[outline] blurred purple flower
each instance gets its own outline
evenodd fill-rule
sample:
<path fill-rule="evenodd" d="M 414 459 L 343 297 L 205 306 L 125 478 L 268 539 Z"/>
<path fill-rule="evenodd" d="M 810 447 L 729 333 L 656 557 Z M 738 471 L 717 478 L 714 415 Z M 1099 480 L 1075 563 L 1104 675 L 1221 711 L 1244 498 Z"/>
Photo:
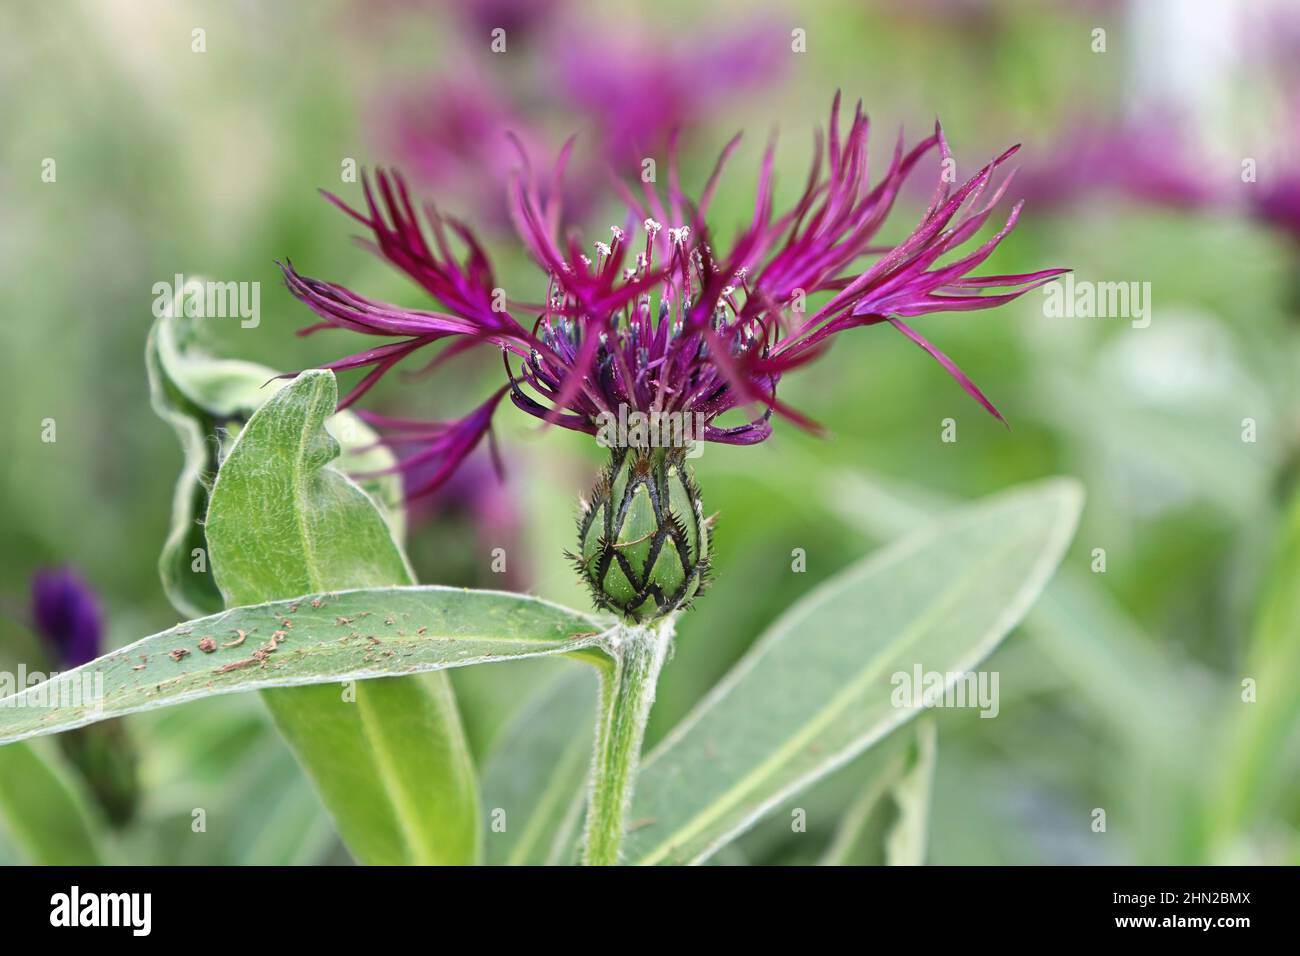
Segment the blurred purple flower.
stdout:
<path fill-rule="evenodd" d="M 391 21 L 401 14 L 416 14 L 425 16 L 436 8 L 443 8 L 470 32 L 487 40 L 494 28 L 506 29 L 508 40 L 517 40 L 538 29 L 561 12 L 569 0 L 367 0 L 352 5 L 350 10 L 360 25 Z"/>
<path fill-rule="evenodd" d="M 401 177 L 380 170 L 375 189 L 366 177 L 364 211 L 327 197 L 374 233 L 373 249 L 421 285 L 443 307 L 437 311 L 415 310 L 367 299 L 339 285 L 305 276 L 283 263 L 288 289 L 322 319 L 302 332 L 339 328 L 376 335 L 386 342 L 326 365 L 334 370 L 371 369 L 339 404 L 349 406 L 400 360 L 429 344 L 450 342 L 440 359 L 484 343 L 501 350 L 508 381 L 467 417 L 453 422 L 380 421 L 395 439 L 420 445 L 403 466 L 426 476 L 411 490 L 418 495 L 441 485 L 489 431 L 493 413 L 506 393 L 518 408 L 549 423 L 594 435 L 620 410 L 679 414 L 703 425 L 703 440 L 729 444 L 755 444 L 770 436 L 773 411 L 810 428 L 815 423 L 776 398 L 780 377 L 820 356 L 838 332 L 887 322 L 931 355 L 990 413 L 1002 419 L 985 396 L 947 357 L 902 320 L 906 317 L 983 309 L 1006 303 L 1067 270 L 1049 269 L 1026 274 L 972 276 L 1018 222 L 1019 203 L 994 235 L 958 259 L 937 264 L 969 242 L 989 220 L 1009 181 L 993 186 L 996 172 L 1017 149 L 1008 149 L 954 191 L 947 172 L 953 161 L 941 128 L 908 151 L 900 136 L 885 174 L 872 186 L 867 166 L 869 124 L 859 105 L 848 130 L 842 130 L 837 94 L 827 135 L 817 134 L 813 163 L 800 198 L 784 212 L 774 213 L 774 142 L 762 159 L 753 216 L 729 249 L 715 243 L 705 226 L 708 207 L 738 136 L 728 144 L 696 200 L 682 193 L 674 152 L 669 155 L 666 196 L 643 182 L 641 196 L 619 183 L 628 216 L 585 253 L 575 234 L 559 241 L 560 190 L 543 195 L 537 176 L 527 169 L 512 181 L 511 204 L 521 241 L 548 279 L 548 294 L 540 305 L 506 299 L 485 251 L 469 228 L 426 203 L 422 220 Z M 877 238 L 905 182 L 927 154 L 939 152 L 931 202 L 910 235 L 898 245 L 881 245 Z M 751 420 L 727 428 L 714 422 L 732 410 L 747 410 Z M 569 141 L 548 181 L 560 182 L 573 141 Z"/>
<path fill-rule="evenodd" d="M 433 493 L 417 497 L 418 491 L 429 483 L 437 463 L 427 461 L 404 470 L 403 477 L 409 495 L 408 518 L 413 526 L 426 521 L 462 520 L 474 533 L 478 554 L 488 554 L 499 547 L 510 557 L 500 584 L 510 590 L 527 585 L 527 571 L 519 557 L 522 553 L 523 518 L 512 489 L 503 476 L 504 469 L 492 457 L 476 454 L 468 457 Z M 389 436 L 389 444 L 401 455 L 404 443 Z M 482 584 L 481 580 L 465 584 Z"/>
<path fill-rule="evenodd" d="M 608 162 L 619 167 L 640 159 L 644 152 L 665 147 L 674 128 L 689 125 L 725 108 L 729 97 L 778 80 L 789 57 L 789 37 L 784 28 L 759 22 L 740 29 L 695 32 L 690 36 L 655 37 L 630 29 L 618 35 L 558 40 L 565 45 L 551 59 L 558 69 L 561 84 L 575 110 L 595 121 Z"/>
<path fill-rule="evenodd" d="M 1281 229 L 1289 235 L 1294 242 L 1300 245 L 1300 173 L 1294 173 L 1283 180 L 1266 189 L 1252 207 L 1257 217 L 1262 221 Z"/>
<path fill-rule="evenodd" d="M 1289 94 L 1293 108 L 1300 103 L 1300 11 L 1292 0 L 1263 4 L 1242 10 L 1246 20 L 1245 39 L 1249 57 L 1260 65 L 1264 72 Z"/>
<path fill-rule="evenodd" d="M 509 226 L 505 186 L 519 154 L 509 141 L 517 138 L 531 156 L 553 153 L 559 142 L 547 136 L 548 125 L 591 130 L 599 147 L 577 179 L 589 181 L 600 173 L 600 162 L 625 169 L 648 151 L 666 149 L 673 130 L 700 121 L 725 107 L 729 96 L 778 80 L 789 50 L 785 30 L 770 24 L 755 24 L 740 31 L 700 32 L 705 39 L 654 39 L 630 30 L 593 39 L 581 30 L 568 28 L 562 14 L 530 44 L 538 55 L 490 59 L 491 71 L 466 59 L 427 81 L 390 90 L 378 101 L 376 138 L 382 151 L 419 183 L 460 199 L 457 206 L 487 228 Z M 568 189 L 562 205 L 571 222 L 581 222 L 593 207 L 591 189 Z"/>
<path fill-rule="evenodd" d="M 493 29 L 505 29 L 508 41 L 537 31 L 560 13 L 568 0 L 451 0 L 446 4 L 472 29 L 481 33 L 484 38 L 489 37 Z"/>
<path fill-rule="evenodd" d="M 1290 156 L 1281 156 L 1260 171 L 1258 181 L 1244 186 L 1249 190 L 1248 211 L 1256 220 L 1280 230 L 1300 247 L 1300 136 L 1293 136 L 1292 149 Z"/>
<path fill-rule="evenodd" d="M 103 627 L 99 603 L 94 591 L 70 568 L 65 568 L 38 571 L 33 580 L 31 610 L 34 628 L 63 668 L 73 668 L 99 657 Z"/>
<path fill-rule="evenodd" d="M 1247 210 L 1258 221 L 1280 230 L 1300 248 L 1300 11 L 1292 4 L 1262 5 L 1258 11 L 1252 10 L 1248 23 L 1248 37 L 1253 54 L 1263 66 L 1270 86 L 1276 88 L 1281 98 L 1282 120 L 1274 125 L 1278 133 L 1268 150 L 1270 154 L 1260 162 L 1257 182 L 1246 184 L 1248 189 Z"/>
<path fill-rule="evenodd" d="M 458 195 L 460 211 L 474 214 L 486 225 L 507 228 L 510 220 L 505 188 L 518 162 L 518 151 L 511 138 L 519 140 L 529 152 L 550 151 L 546 139 L 516 107 L 509 93 L 489 75 L 467 64 L 413 87 L 405 87 L 387 94 L 376 111 L 378 121 L 377 138 L 384 153 L 391 156 L 420 183 L 436 188 L 445 195 Z"/>
<path fill-rule="evenodd" d="M 432 512 L 466 514 L 473 517 L 475 527 L 486 544 L 499 537 L 513 538 L 518 533 L 520 517 L 516 504 L 492 463 L 479 454 L 473 457 L 433 494 L 421 500 L 428 503 L 416 508 L 417 514 L 423 507 Z M 411 475 L 415 489 L 424 483 L 418 473 Z"/>
<path fill-rule="evenodd" d="M 89 663 L 100 656 L 103 630 L 102 615 L 97 595 L 75 571 L 66 567 L 40 570 L 33 577 L 31 589 L 31 615 L 34 629 L 47 650 L 52 668 L 67 670 Z M 59 743 L 74 765 L 79 769 L 113 826 L 121 826 L 132 818 L 138 799 L 137 755 L 130 736 L 120 718 L 74 729 L 59 736 Z"/>
<path fill-rule="evenodd" d="M 1040 162 L 1023 167 L 1018 174 L 1014 195 L 1031 201 L 1035 207 L 1068 205 L 1091 200 L 1101 195 L 1182 209 L 1206 208 L 1220 198 L 1218 189 L 1208 180 L 1189 137 L 1172 117 L 1148 116 L 1141 122 L 1125 122 L 1080 118 L 1070 125 Z"/>

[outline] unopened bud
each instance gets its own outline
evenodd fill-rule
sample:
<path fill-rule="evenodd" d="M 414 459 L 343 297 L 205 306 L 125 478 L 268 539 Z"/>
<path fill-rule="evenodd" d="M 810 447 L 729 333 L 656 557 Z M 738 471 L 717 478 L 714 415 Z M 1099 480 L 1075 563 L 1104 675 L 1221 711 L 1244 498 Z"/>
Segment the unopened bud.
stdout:
<path fill-rule="evenodd" d="M 598 607 L 641 623 L 689 606 L 708 579 L 709 527 L 703 512 L 698 490 L 681 448 L 622 448 L 614 448 L 610 465 L 603 471 L 578 522 L 580 553 L 572 556 Z"/>

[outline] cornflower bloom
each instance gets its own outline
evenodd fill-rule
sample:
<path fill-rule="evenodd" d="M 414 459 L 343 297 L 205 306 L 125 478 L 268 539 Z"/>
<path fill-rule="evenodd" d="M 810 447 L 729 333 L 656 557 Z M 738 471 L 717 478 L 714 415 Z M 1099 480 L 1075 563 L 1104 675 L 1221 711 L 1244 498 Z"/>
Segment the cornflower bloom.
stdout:
<path fill-rule="evenodd" d="M 31 615 L 34 627 L 57 666 L 66 669 L 77 667 L 97 658 L 101 651 L 103 624 L 98 598 L 85 582 L 69 567 L 40 571 L 33 577 L 31 591 Z"/>
<path fill-rule="evenodd" d="M 847 130 L 842 129 L 837 94 L 826 134 L 817 133 L 810 172 L 794 205 L 777 213 L 773 196 L 774 142 L 764 151 L 752 216 L 727 248 L 714 244 L 705 221 L 724 168 L 740 137 L 727 144 L 696 200 L 679 186 L 675 141 L 670 143 L 666 194 L 616 183 L 628 217 L 587 250 L 575 235 L 558 238 L 560 185 L 573 142 L 567 143 L 545 187 L 526 162 L 512 179 L 508 196 L 519 237 L 547 280 L 545 299 L 532 304 L 507 297 L 483 248 L 469 227 L 425 203 L 422 220 L 400 175 L 382 170 L 364 184 L 364 211 L 327 196 L 373 233 L 372 249 L 421 285 L 443 308 L 422 311 L 376 301 L 282 265 L 288 287 L 322 319 L 302 333 L 335 327 L 363 332 L 387 341 L 326 365 L 333 370 L 370 369 L 340 403 L 349 406 L 406 356 L 438 342 L 446 345 L 435 362 L 482 344 L 501 349 L 507 382 L 463 419 L 431 423 L 372 417 L 396 443 L 421 446 L 400 465 L 427 475 L 416 494 L 437 488 L 485 436 L 502 397 L 546 423 L 593 435 L 611 449 L 611 459 L 580 515 L 577 562 L 597 604 L 639 622 L 690 603 L 707 576 L 709 527 L 684 453 L 699 442 L 752 445 L 769 437 L 774 413 L 811 429 L 817 425 L 776 395 L 781 377 L 812 362 L 845 330 L 888 323 L 931 355 L 991 414 L 1002 417 L 974 383 L 905 320 L 935 312 L 962 312 L 1001 306 L 1066 270 L 1048 269 L 1025 274 L 974 276 L 1021 216 L 1018 203 L 993 235 L 974 248 L 962 249 L 986 223 L 1011 180 L 997 174 L 1017 148 L 1002 153 L 960 186 L 951 181 L 952 157 L 941 127 L 908 150 L 900 134 L 883 175 L 872 185 L 867 158 L 869 123 L 859 103 Z M 930 202 L 909 236 L 893 246 L 877 240 L 903 185 L 926 157 L 937 152 L 940 171 Z M 722 424 L 721 416 L 746 412 L 739 423 Z"/>
<path fill-rule="evenodd" d="M 31 617 L 34 630 L 41 640 L 51 667 L 64 670 L 82 666 L 98 658 L 103 649 L 104 620 L 98 596 L 73 569 L 63 568 L 38 571 L 33 578 L 31 588 Z M 74 729 L 58 736 L 63 751 L 80 771 L 110 822 L 115 826 L 124 824 L 132 817 L 138 798 L 137 759 L 133 744 L 121 720 L 110 720 Z"/>

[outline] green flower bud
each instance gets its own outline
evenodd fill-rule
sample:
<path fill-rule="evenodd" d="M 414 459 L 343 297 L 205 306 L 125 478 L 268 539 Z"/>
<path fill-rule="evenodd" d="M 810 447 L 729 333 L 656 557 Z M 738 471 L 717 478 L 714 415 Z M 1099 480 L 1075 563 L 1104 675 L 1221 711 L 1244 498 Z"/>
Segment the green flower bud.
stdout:
<path fill-rule="evenodd" d="M 579 554 L 571 554 L 598 607 L 617 613 L 636 623 L 648 621 L 680 608 L 687 608 L 705 585 L 709 567 L 709 523 L 704 517 L 698 489 L 681 448 L 614 448 L 610 465 L 603 471 L 578 518 Z"/>

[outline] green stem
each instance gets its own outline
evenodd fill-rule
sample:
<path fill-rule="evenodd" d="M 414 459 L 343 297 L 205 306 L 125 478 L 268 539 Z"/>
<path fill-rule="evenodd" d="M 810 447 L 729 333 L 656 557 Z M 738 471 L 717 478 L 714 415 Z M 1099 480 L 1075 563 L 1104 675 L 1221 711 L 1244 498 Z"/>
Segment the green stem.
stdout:
<path fill-rule="evenodd" d="M 607 649 L 613 659 L 613 666 L 602 673 L 602 678 L 595 747 L 590 783 L 584 859 L 586 865 L 616 865 L 626 827 L 625 816 L 630 804 L 646 726 L 654 699 L 658 677 L 671 643 L 674 629 L 671 616 L 650 627 L 622 626 L 616 630 Z"/>

